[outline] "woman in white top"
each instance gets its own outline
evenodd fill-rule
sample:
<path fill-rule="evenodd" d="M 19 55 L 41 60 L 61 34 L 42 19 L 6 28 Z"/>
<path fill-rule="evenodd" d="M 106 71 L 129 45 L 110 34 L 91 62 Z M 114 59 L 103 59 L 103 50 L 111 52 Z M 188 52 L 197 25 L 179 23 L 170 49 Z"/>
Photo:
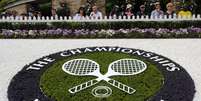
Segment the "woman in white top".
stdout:
<path fill-rule="evenodd" d="M 75 20 L 80 20 L 86 16 L 85 11 L 83 7 L 80 7 L 78 12 L 77 13 L 74 17 Z"/>

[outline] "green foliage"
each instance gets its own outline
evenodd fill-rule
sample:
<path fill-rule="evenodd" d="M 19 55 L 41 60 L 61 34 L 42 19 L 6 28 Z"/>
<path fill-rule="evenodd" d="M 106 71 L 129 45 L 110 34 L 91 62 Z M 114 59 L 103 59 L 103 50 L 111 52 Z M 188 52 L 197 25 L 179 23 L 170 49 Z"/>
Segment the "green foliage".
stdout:
<path fill-rule="evenodd" d="M 76 29 L 90 29 L 88 30 L 95 29 L 99 29 L 97 30 L 106 29 L 119 29 L 124 28 L 122 29 L 140 28 L 160 28 L 177 29 L 181 28 L 196 27 L 200 27 L 201 25 L 201 21 L 169 21 L 165 22 L 151 21 L 140 21 L 128 22 L 124 21 L 126 22 L 62 22 L 42 23 L 16 23 L 4 22 L 0 22 L 0 29 L 42 29 L 47 28 L 45 29 L 52 28 L 59 28 Z"/>
<path fill-rule="evenodd" d="M 0 29 L 43 29 L 48 28 L 48 24 L 46 23 L 12 23 L 4 22 L 0 22 Z"/>
<path fill-rule="evenodd" d="M 73 30 L 80 29 L 95 30 L 93 29 L 101 31 L 102 30 L 115 29 L 113 30 L 126 29 L 138 28 L 142 29 L 149 28 L 158 29 L 162 28 L 173 29 L 187 28 L 196 27 L 200 28 L 201 24 L 201 21 L 169 21 L 165 22 L 153 21 L 134 21 L 128 22 L 124 21 L 126 22 L 59 22 L 45 23 L 47 22 L 41 23 L 26 23 L 22 22 L 20 23 L 0 22 L 0 29 L 6 29 L 15 30 L 19 29 L 24 30 L 31 30 L 58 29 L 56 28 L 65 29 L 69 29 Z M 89 33 L 86 35 L 79 35 L 77 36 L 72 34 L 72 35 L 63 36 L 62 34 L 56 35 L 52 35 L 32 36 L 31 37 L 27 36 L 20 35 L 20 34 L 16 36 L 4 36 L 0 37 L 1 38 L 200 38 L 201 36 L 201 34 L 199 33 L 192 33 L 194 32 L 187 34 L 165 33 L 162 35 L 152 34 L 147 32 L 147 33 L 134 32 L 132 33 L 126 33 L 128 34 L 122 33 L 116 33 L 116 34 L 112 36 L 108 36 L 108 34 L 107 33 L 99 35 L 90 35 Z"/>
<path fill-rule="evenodd" d="M 39 5 L 40 12 L 43 12 L 43 14 L 41 15 L 46 16 L 51 16 L 51 2 L 46 2 L 48 3 L 40 4 Z"/>
<path fill-rule="evenodd" d="M 200 0 L 194 0 L 196 5 L 196 10 L 194 11 L 198 14 L 201 14 L 201 4 Z"/>
<path fill-rule="evenodd" d="M 6 6 L 5 5 L 5 3 L 6 5 L 9 0 L 1 0 L 0 3 L 0 7 Z"/>
<path fill-rule="evenodd" d="M 2 8 L 0 8 L 0 13 L 4 11 L 6 11 Z"/>
<path fill-rule="evenodd" d="M 6 6 L 6 4 L 11 3 L 15 1 L 18 1 L 16 0 L 0 0 L 0 8 Z"/>
<path fill-rule="evenodd" d="M 160 2 L 162 10 L 166 11 L 166 7 L 167 3 L 171 2 L 169 1 L 171 0 L 160 0 Z"/>
<path fill-rule="evenodd" d="M 58 61 L 54 64 L 47 70 L 44 72 L 42 76 L 40 81 L 40 85 L 43 91 L 48 96 L 58 101 L 103 101 L 101 100 L 108 101 L 143 101 L 147 100 L 160 90 L 161 86 L 162 88 L 164 78 L 160 71 L 155 67 L 157 66 L 147 61 L 142 58 L 137 57 L 133 55 L 132 56 L 127 54 L 120 53 L 104 52 L 100 52 L 98 53 L 91 53 L 81 54 L 78 56 L 74 56 L 66 58 L 60 61 Z M 112 78 L 130 86 L 137 90 L 134 94 L 130 95 L 115 88 L 103 81 L 87 89 L 75 94 L 69 94 L 68 89 L 74 86 L 92 79 L 94 79 L 97 77 L 89 76 L 83 76 L 85 77 L 77 76 L 73 76 L 68 74 L 63 71 L 62 70 L 62 65 L 67 61 L 76 58 L 84 58 L 91 59 L 95 61 L 100 64 L 101 72 L 103 74 L 107 73 L 108 66 L 110 63 L 116 60 L 124 58 L 133 58 L 143 60 L 147 64 L 148 68 L 146 71 L 138 75 L 130 76 L 120 76 L 112 77 Z M 102 85 L 103 86 L 109 86 L 113 91 L 112 95 L 106 99 L 102 99 L 94 97 L 91 93 L 91 91 L 94 87 Z"/>

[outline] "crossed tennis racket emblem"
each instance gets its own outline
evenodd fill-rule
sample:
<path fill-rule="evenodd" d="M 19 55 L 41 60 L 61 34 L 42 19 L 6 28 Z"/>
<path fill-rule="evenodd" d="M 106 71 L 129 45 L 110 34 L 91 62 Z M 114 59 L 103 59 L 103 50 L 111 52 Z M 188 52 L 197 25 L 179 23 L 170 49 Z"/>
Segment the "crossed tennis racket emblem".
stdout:
<path fill-rule="evenodd" d="M 113 62 L 109 65 L 107 73 L 104 75 L 100 73 L 100 67 L 98 63 L 92 60 L 88 59 L 75 59 L 68 61 L 62 65 L 62 70 L 71 75 L 80 76 L 96 76 L 97 78 L 78 85 L 71 88 L 68 91 L 73 94 L 74 93 L 76 93 L 90 87 L 96 84 L 102 80 L 106 81 L 106 82 L 115 87 L 129 94 L 133 94 L 136 90 L 122 83 L 117 81 L 110 78 L 108 77 L 115 76 L 127 76 L 139 74 L 143 72 L 147 69 L 147 66 L 143 61 L 135 59 L 121 59 Z"/>

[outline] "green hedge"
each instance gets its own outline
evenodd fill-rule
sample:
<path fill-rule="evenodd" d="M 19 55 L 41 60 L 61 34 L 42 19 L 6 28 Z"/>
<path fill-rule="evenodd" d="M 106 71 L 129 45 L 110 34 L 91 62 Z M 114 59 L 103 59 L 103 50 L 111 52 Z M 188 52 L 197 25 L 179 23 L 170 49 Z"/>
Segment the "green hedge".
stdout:
<path fill-rule="evenodd" d="M 124 21 L 126 22 L 61 22 L 43 23 L 16 23 L 4 22 L 0 22 L 0 29 L 41 29 L 58 28 L 76 29 L 118 29 L 125 28 L 123 29 L 138 28 L 166 28 L 171 29 L 194 27 L 201 27 L 201 21 L 169 21 L 165 22 L 149 21 L 148 22 L 142 21 L 128 22 Z"/>

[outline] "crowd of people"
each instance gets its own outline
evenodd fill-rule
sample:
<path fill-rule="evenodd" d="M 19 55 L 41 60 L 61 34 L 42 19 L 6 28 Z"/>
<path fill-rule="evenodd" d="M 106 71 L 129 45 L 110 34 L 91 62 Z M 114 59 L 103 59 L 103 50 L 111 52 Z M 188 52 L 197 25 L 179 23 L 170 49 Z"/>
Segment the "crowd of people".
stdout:
<path fill-rule="evenodd" d="M 161 8 L 161 6 L 160 2 L 156 2 L 155 4 L 154 2 L 154 7 L 153 11 L 150 7 L 146 7 L 146 4 L 143 4 L 139 6 L 139 11 L 135 12 L 132 11 L 132 7 L 133 8 L 131 4 L 127 4 L 126 8 L 124 9 L 126 10 L 122 10 L 122 8 L 118 6 L 114 6 L 114 7 L 110 13 L 110 16 L 148 16 L 146 15 L 151 16 L 155 18 L 163 17 L 164 15 L 171 16 L 172 16 L 172 17 L 176 15 L 176 16 L 187 17 L 191 17 L 192 15 L 192 13 L 188 7 L 189 6 L 183 6 L 178 10 L 176 10 L 176 6 L 172 3 L 167 3 L 166 8 L 166 9 L 164 12 Z"/>
<path fill-rule="evenodd" d="M 191 11 L 188 9 L 188 6 L 182 6 L 179 11 L 176 11 L 175 7 L 173 3 L 169 3 L 166 5 L 166 9 L 167 9 L 165 12 L 161 10 L 161 7 L 159 2 L 158 2 L 156 3 L 155 4 L 155 9 L 151 12 L 151 16 L 156 18 L 161 17 L 165 16 L 163 15 L 171 16 L 172 16 L 172 17 L 176 15 L 176 16 L 185 17 L 191 17 L 192 15 Z"/>
<path fill-rule="evenodd" d="M 151 10 L 147 10 L 146 6 L 145 5 L 145 4 L 140 5 L 139 10 L 138 12 L 134 13 L 132 9 L 134 7 L 130 4 L 128 4 L 127 3 L 126 8 L 120 7 L 116 5 L 113 8 L 109 14 L 109 16 L 145 16 L 149 15 L 147 16 L 153 16 L 151 17 L 156 18 L 163 17 L 165 15 L 174 17 L 175 16 L 186 17 L 190 17 L 192 16 L 192 12 L 188 9 L 188 6 L 183 6 L 178 10 L 176 10 L 176 8 L 174 4 L 172 3 L 171 2 L 166 5 L 166 11 L 163 11 L 161 8 L 160 2 L 156 2 L 155 4 L 154 2 L 154 8 L 151 12 L 147 12 Z M 76 15 L 75 13 L 74 19 L 79 19 L 83 17 L 87 16 L 95 18 L 99 18 L 102 17 L 103 14 L 98 10 L 97 6 L 92 6 L 92 10 L 90 14 L 91 15 L 86 15 L 85 10 L 83 7 L 80 7 L 80 8 L 77 13 Z"/>
<path fill-rule="evenodd" d="M 133 6 L 132 4 L 128 4 L 125 6 L 119 7 L 118 5 L 114 5 L 112 9 L 109 14 L 106 15 L 109 16 L 145 16 L 151 16 L 155 18 L 163 17 L 165 15 L 169 16 L 170 14 L 173 18 L 173 16 L 190 17 L 192 16 L 192 12 L 188 9 L 188 6 L 183 6 L 178 10 L 176 10 L 176 8 L 174 4 L 172 3 L 171 2 L 166 5 L 166 11 L 164 11 L 161 9 L 161 5 L 160 2 L 156 2 L 155 4 L 154 2 L 154 9 L 152 10 L 151 11 L 149 6 L 148 8 L 146 4 L 139 5 L 139 11 L 135 12 L 133 12 Z M 84 7 L 80 7 L 77 13 L 72 15 L 70 15 L 70 11 L 66 4 L 61 4 L 61 9 L 57 11 L 56 9 L 52 9 L 52 16 L 73 16 L 73 19 L 80 19 L 84 17 L 88 16 L 91 18 L 101 18 L 103 17 L 103 13 L 98 9 L 97 5 L 92 5 L 90 9 L 91 9 L 90 12 L 86 11 L 86 8 Z M 36 11 L 30 10 L 26 13 L 20 14 L 20 15 L 15 11 L 9 11 L 5 12 L 0 16 L 15 16 L 13 17 L 22 16 L 41 17 L 42 15 L 40 11 Z"/>
<path fill-rule="evenodd" d="M 35 10 L 31 11 L 28 11 L 26 14 L 25 12 L 20 14 L 17 14 L 19 13 L 15 10 L 7 10 L 7 11 L 0 14 L 0 17 L 4 17 L 2 16 L 7 17 L 12 17 L 19 18 L 20 16 L 25 17 L 25 16 L 28 17 L 41 17 L 42 15 L 43 14 L 39 11 L 33 11 Z"/>

